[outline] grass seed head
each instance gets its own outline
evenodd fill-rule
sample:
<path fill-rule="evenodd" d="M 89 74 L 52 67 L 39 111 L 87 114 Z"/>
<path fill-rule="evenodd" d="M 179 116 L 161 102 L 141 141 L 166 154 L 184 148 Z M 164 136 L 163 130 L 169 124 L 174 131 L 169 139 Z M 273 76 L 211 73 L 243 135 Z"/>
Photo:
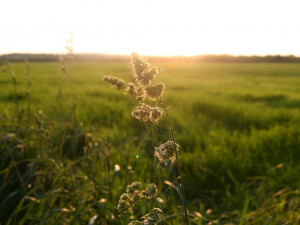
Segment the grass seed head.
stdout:
<path fill-rule="evenodd" d="M 144 122 L 147 122 L 148 120 L 152 122 L 157 122 L 162 115 L 162 112 L 160 108 L 158 107 L 153 107 L 155 108 L 148 106 L 150 105 L 143 104 L 142 105 L 137 108 L 137 109 L 132 112 L 132 116 L 135 118 Z"/>
<path fill-rule="evenodd" d="M 128 93 L 134 96 L 136 96 L 137 91 L 135 85 L 132 83 L 128 83 Z"/>
<path fill-rule="evenodd" d="M 138 87 L 136 90 L 136 94 L 135 97 L 136 95 L 136 100 L 139 101 L 145 100 L 144 99 L 146 96 L 145 89 L 143 87 L 139 86 Z"/>
<path fill-rule="evenodd" d="M 156 196 L 158 192 L 157 186 L 155 184 L 151 183 L 149 185 L 148 183 L 147 189 L 143 191 L 143 196 L 149 199 L 150 199 Z"/>
<path fill-rule="evenodd" d="M 174 143 L 173 141 L 169 141 L 155 148 L 154 156 L 159 160 L 159 166 L 165 168 L 169 167 L 176 159 L 176 153 L 174 147 Z M 176 143 L 175 142 L 176 150 L 177 151 L 179 151 L 180 146 Z"/>
<path fill-rule="evenodd" d="M 163 213 L 161 209 L 159 208 L 153 208 L 150 212 L 141 218 L 142 221 L 133 221 L 128 224 L 129 225 L 134 225 L 138 224 L 143 225 L 157 225 L 161 218 Z"/>
<path fill-rule="evenodd" d="M 139 202 L 140 202 L 143 197 L 141 193 L 142 185 L 140 182 L 133 182 L 132 184 L 128 185 L 126 189 L 126 193 L 123 193 L 120 197 L 119 202 L 117 208 L 120 214 L 125 214 L 123 213 L 131 212 L 133 207 Z"/>
<path fill-rule="evenodd" d="M 122 214 L 132 211 L 131 210 L 132 208 L 130 202 L 131 204 L 131 199 L 129 194 L 125 193 L 123 193 L 120 197 L 118 204 L 117 209 L 121 215 Z"/>
<path fill-rule="evenodd" d="M 163 83 L 159 83 L 155 85 L 150 85 L 146 87 L 145 88 L 147 96 L 148 97 L 151 99 L 157 99 L 161 98 L 164 91 L 165 87 Z"/>
<path fill-rule="evenodd" d="M 160 208 L 154 208 L 150 211 L 151 212 L 147 214 L 140 219 L 143 219 L 143 224 L 146 225 L 156 225 L 159 221 L 161 218 L 163 212 L 162 211 Z"/>
<path fill-rule="evenodd" d="M 133 182 L 132 184 L 127 186 L 126 191 L 127 193 L 132 194 L 133 194 L 135 190 L 141 190 L 142 186 L 141 182 Z"/>
<path fill-rule="evenodd" d="M 136 53 L 132 53 L 131 58 L 132 76 L 133 77 L 135 77 L 135 81 L 141 85 L 141 86 L 146 87 L 144 86 L 149 86 L 152 81 L 153 81 L 155 77 L 158 73 L 158 71 L 157 67 L 155 67 L 148 63 L 146 59 L 137 55 Z"/>
<path fill-rule="evenodd" d="M 151 108 L 151 119 L 150 117 L 151 122 L 157 122 L 162 115 L 162 110 L 158 107 L 153 107 L 155 108 Z"/>
<path fill-rule="evenodd" d="M 124 80 L 121 79 L 113 76 L 105 76 L 101 79 L 109 83 L 110 85 L 118 90 L 123 90 L 127 88 L 127 86 Z"/>
<path fill-rule="evenodd" d="M 137 101 L 141 101 L 144 100 L 145 96 L 146 96 L 146 92 L 145 89 L 136 83 L 128 83 L 127 86 L 127 90 L 129 94 L 135 96 L 135 97 Z"/>
<path fill-rule="evenodd" d="M 149 120 L 151 116 L 151 107 L 145 104 L 140 105 L 137 109 L 132 112 L 132 116 L 137 119 L 145 122 Z"/>

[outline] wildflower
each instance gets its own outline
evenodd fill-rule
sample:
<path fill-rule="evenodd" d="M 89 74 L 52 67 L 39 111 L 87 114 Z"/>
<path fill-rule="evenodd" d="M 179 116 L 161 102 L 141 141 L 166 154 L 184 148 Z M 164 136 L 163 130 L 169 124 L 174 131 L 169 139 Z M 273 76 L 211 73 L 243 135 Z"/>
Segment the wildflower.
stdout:
<path fill-rule="evenodd" d="M 159 83 L 155 85 L 152 85 L 145 87 L 146 92 L 147 96 L 148 97 L 152 99 L 158 98 L 157 99 L 161 98 L 164 91 L 165 87 L 163 83 Z"/>
<path fill-rule="evenodd" d="M 169 141 L 163 144 L 158 147 L 155 147 L 155 151 L 154 155 L 159 161 L 159 166 L 162 167 L 166 168 L 170 166 L 176 159 L 176 154 L 175 150 L 178 151 L 179 151 L 180 146 L 176 143 L 175 144 L 175 148 L 177 149 L 174 149 L 174 143 L 173 141 Z"/>
<path fill-rule="evenodd" d="M 113 87 L 119 90 L 123 90 L 127 88 L 127 86 L 124 80 L 121 79 L 116 77 L 110 76 L 105 76 L 101 79 L 107 82 Z"/>
<path fill-rule="evenodd" d="M 114 173 L 119 173 L 120 171 L 120 165 L 116 164 L 114 166 Z"/>

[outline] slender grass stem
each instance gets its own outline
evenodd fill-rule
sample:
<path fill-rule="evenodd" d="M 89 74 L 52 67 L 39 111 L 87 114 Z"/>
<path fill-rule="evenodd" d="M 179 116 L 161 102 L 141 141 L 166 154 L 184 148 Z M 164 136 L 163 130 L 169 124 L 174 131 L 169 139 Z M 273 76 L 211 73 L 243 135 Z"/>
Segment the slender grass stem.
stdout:
<path fill-rule="evenodd" d="M 169 191 L 168 190 L 173 186 L 169 185 L 167 188 L 161 195 L 161 196 L 165 195 L 163 196 L 168 196 L 165 194 Z M 179 179 L 181 178 L 179 177 L 178 177 L 170 184 L 173 184 Z"/>
<path fill-rule="evenodd" d="M 20 182 L 24 192 L 25 195 L 27 191 L 23 180 L 20 173 L 18 169 L 15 161 L 12 154 L 11 153 L 8 145 L 4 137 L 2 137 L 3 140 L 5 144 L 9 155 L 12 161 L 13 165 L 15 169 Z"/>
<path fill-rule="evenodd" d="M 88 166 L 89 171 L 91 175 L 91 179 L 93 184 L 94 192 L 94 194 L 95 202 L 98 198 L 98 193 L 96 184 L 95 175 L 94 171 L 92 167 L 91 156 L 91 151 L 90 153 L 91 149 L 89 147 L 86 152 L 87 156 Z"/>
<path fill-rule="evenodd" d="M 16 110 L 18 121 L 19 123 L 20 117 L 19 106 L 18 93 L 16 77 L 15 73 L 11 67 L 11 66 L 7 60 L 5 60 L 5 63 L 7 68 L 7 72 L 10 73 L 12 79 L 13 87 L 14 85 L 15 96 L 15 100 Z"/>
<path fill-rule="evenodd" d="M 146 129 L 148 132 L 150 136 L 150 140 L 152 145 L 153 150 L 155 147 L 154 140 L 153 136 L 152 131 L 149 127 L 147 123 L 145 123 Z M 152 154 L 151 163 L 151 178 L 150 180 L 152 184 L 154 181 L 154 154 Z"/>
<path fill-rule="evenodd" d="M 180 187 L 183 198 L 183 203 L 185 215 L 186 224 L 188 225 L 189 224 L 187 210 L 185 194 L 184 190 L 184 186 L 182 178 L 182 174 L 179 159 L 178 154 L 176 150 L 176 144 L 173 130 L 169 115 L 168 114 L 167 110 L 164 104 L 163 103 L 162 98 L 160 98 L 162 107 L 163 107 L 165 113 L 168 121 L 171 137 L 172 140 L 174 144 L 174 149 L 176 157 L 177 168 L 179 177 Z"/>
<path fill-rule="evenodd" d="M 31 104 L 30 98 L 31 88 L 31 84 L 30 71 L 29 62 L 26 58 L 25 63 L 26 68 L 25 73 L 25 75 L 27 82 L 26 98 L 27 104 L 27 108 L 28 122 L 31 118 L 31 114 L 32 116 L 31 110 L 31 106 L 30 108 Z"/>
<path fill-rule="evenodd" d="M 150 123 L 150 128 L 149 128 L 146 122 L 145 124 L 146 128 L 150 135 L 151 142 L 153 150 L 154 148 L 155 150 L 154 138 L 152 128 Z M 152 164 L 152 170 L 151 179 L 153 179 L 154 158 L 154 154 L 153 153 Z M 161 167 L 160 170 L 161 179 L 164 183 L 165 179 L 163 175 Z M 169 202 L 168 195 L 165 195 L 167 199 L 167 202 Z M 170 217 L 171 219 L 171 225 L 173 225 L 172 217 Z M 171 216 L 170 211 L 169 212 L 169 216 Z M 165 222 L 164 223 L 165 225 Z"/>

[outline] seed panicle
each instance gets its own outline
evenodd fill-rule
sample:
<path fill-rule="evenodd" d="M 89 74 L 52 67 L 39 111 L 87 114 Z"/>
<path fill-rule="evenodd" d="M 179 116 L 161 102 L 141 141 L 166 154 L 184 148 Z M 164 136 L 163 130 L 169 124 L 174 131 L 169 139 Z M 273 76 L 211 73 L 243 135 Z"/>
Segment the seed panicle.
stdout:
<path fill-rule="evenodd" d="M 135 82 L 139 83 L 142 86 L 149 86 L 152 81 L 153 81 L 155 77 L 158 73 L 158 71 L 157 67 L 153 66 L 152 65 L 148 63 L 146 59 L 137 55 L 136 53 L 132 53 L 131 58 L 132 74 L 133 72 L 132 77 L 135 78 Z"/>
<path fill-rule="evenodd" d="M 156 196 L 158 192 L 157 186 L 155 184 L 151 183 L 149 185 L 148 183 L 147 189 L 142 192 L 143 196 L 149 199 L 150 199 Z"/>
<path fill-rule="evenodd" d="M 153 122 L 157 122 L 162 115 L 162 110 L 158 107 L 150 107 L 150 106 L 143 103 L 138 108 L 131 113 L 132 116 L 137 119 L 144 122 L 150 121 Z"/>
<path fill-rule="evenodd" d="M 134 182 L 126 187 L 126 192 L 121 195 L 119 201 L 117 208 L 120 214 L 123 214 L 132 212 L 133 207 L 138 203 L 144 198 L 150 199 L 155 197 L 156 196 L 158 191 L 156 185 L 152 183 L 148 184 L 147 188 L 144 190 L 142 190 L 142 186 L 141 182 Z"/>
<path fill-rule="evenodd" d="M 127 88 L 127 86 L 124 80 L 121 79 L 113 76 L 105 76 L 101 79 L 109 83 L 110 85 L 111 86 L 117 89 L 118 90 L 123 90 Z"/>
<path fill-rule="evenodd" d="M 164 91 L 165 87 L 163 83 L 159 83 L 155 85 L 152 85 L 145 87 L 146 93 L 148 98 L 153 99 L 159 99 L 161 98 Z"/>
<path fill-rule="evenodd" d="M 176 161 L 179 175 L 181 177 L 180 165 L 178 159 L 177 151 L 179 151 L 180 146 L 175 141 L 172 128 L 168 114 L 168 113 L 162 102 L 162 96 L 166 86 L 162 83 L 152 83 L 158 73 L 158 68 L 152 65 L 144 58 L 132 52 L 130 64 L 131 65 L 130 72 L 130 78 L 131 82 L 127 84 L 124 80 L 111 76 L 107 76 L 103 77 L 103 80 L 109 83 L 113 87 L 119 90 L 122 90 L 135 97 L 135 99 L 141 104 L 136 109 L 132 111 L 131 115 L 135 118 L 143 122 L 149 122 L 154 123 L 158 121 L 162 115 L 162 112 L 164 111 L 170 126 L 171 141 L 168 141 L 158 147 L 155 147 L 154 155 L 158 160 L 159 167 L 168 168 Z M 133 207 L 144 198 L 147 199 L 155 199 L 158 192 L 157 188 L 155 184 L 149 184 L 145 190 L 142 190 L 142 186 L 140 182 L 135 182 L 127 186 L 126 192 L 121 195 L 117 208 L 121 214 L 133 211 Z M 161 220 L 162 210 L 158 208 L 153 208 L 150 212 L 141 218 L 140 221 L 132 221 L 129 225 L 139 224 L 148 225 L 155 225 Z M 188 219 L 182 179 L 180 185 L 184 200 L 183 203 L 185 211 L 185 216 L 186 224 L 188 225 Z M 159 108 L 158 105 L 162 106 L 163 109 Z M 147 100 L 147 104 L 145 104 L 145 100 Z"/>
<path fill-rule="evenodd" d="M 167 142 L 163 144 L 158 147 L 155 147 L 155 150 L 154 155 L 159 161 L 159 166 L 163 168 L 167 168 L 167 167 L 171 166 L 171 164 L 175 162 L 176 158 L 176 153 L 174 147 L 174 142 L 172 141 L 167 141 Z M 176 143 L 175 142 L 176 150 L 177 151 L 179 151 L 180 146 Z"/>
<path fill-rule="evenodd" d="M 139 224 L 144 225 L 157 225 L 161 218 L 163 212 L 162 211 L 160 208 L 153 208 L 149 213 L 142 217 L 141 216 L 142 221 L 133 221 L 128 224 L 129 225 Z"/>

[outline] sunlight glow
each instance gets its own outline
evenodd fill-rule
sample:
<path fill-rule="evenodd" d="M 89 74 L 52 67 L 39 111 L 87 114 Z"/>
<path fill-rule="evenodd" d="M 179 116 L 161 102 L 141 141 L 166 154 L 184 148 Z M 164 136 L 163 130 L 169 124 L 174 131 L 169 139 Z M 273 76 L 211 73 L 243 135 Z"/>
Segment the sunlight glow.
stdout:
<path fill-rule="evenodd" d="M 296 0 L 277 1 L 261 0 L 244 1 L 236 0 L 223 1 L 219 0 L 203 1 L 154 0 L 150 1 L 140 0 L 84 0 L 65 1 L 57 0 L 48 1 L 32 0 L 25 1 L 19 0 L 11 0 L 1 2 L 0 15 L 1 22 L 0 53 L 23 52 L 33 52 L 60 53 L 65 52 L 64 45 L 71 32 L 74 32 L 74 52 L 95 52 L 115 54 L 129 54 L 134 51 L 147 55 L 190 55 L 205 54 L 262 55 L 269 54 L 300 55 L 300 15 L 298 11 L 300 7 L 300 1 Z"/>

